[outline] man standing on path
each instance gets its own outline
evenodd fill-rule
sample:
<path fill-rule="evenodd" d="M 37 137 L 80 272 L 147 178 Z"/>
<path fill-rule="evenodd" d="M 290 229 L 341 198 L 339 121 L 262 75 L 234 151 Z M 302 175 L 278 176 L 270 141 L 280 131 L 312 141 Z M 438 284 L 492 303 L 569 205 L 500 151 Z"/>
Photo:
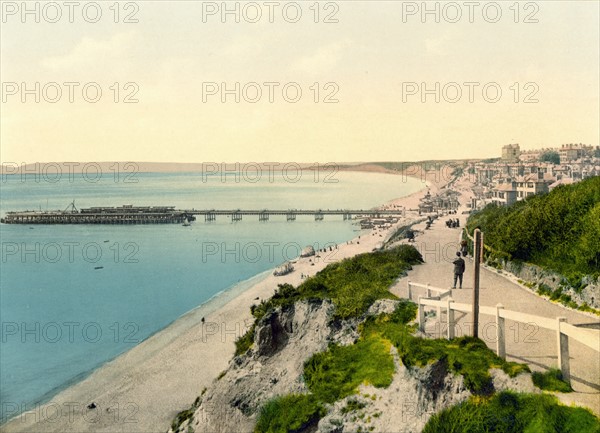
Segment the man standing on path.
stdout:
<path fill-rule="evenodd" d="M 454 280 L 452 289 L 456 289 L 457 278 L 459 282 L 459 289 L 462 289 L 463 276 L 465 269 L 465 262 L 462 258 L 460 252 L 456 252 L 457 258 L 453 261 L 454 267 Z"/>

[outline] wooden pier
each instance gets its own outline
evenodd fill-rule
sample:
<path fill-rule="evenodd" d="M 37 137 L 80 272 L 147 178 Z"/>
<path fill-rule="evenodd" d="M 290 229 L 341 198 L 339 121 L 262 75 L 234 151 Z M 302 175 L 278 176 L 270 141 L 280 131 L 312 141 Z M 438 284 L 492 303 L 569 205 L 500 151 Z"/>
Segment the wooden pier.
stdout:
<path fill-rule="evenodd" d="M 228 217 L 233 222 L 242 221 L 244 217 L 254 217 L 263 222 L 268 222 L 272 216 L 282 216 L 287 221 L 295 221 L 298 216 L 313 216 L 315 221 L 323 221 L 326 216 L 341 216 L 343 220 L 351 220 L 355 218 L 379 218 L 404 216 L 404 210 L 349 210 L 345 209 L 331 210 L 315 209 L 311 210 L 303 209 L 270 210 L 266 209 L 253 210 L 231 209 L 227 210 L 219 209 L 198 210 L 194 209 L 176 209 L 172 206 L 154 207 L 134 207 L 129 205 L 120 207 L 96 207 L 78 210 L 72 205 L 64 211 L 34 211 L 8 212 L 1 222 L 7 224 L 154 224 L 169 224 L 190 222 L 196 220 L 196 216 L 203 216 L 205 222 L 214 222 L 219 217 Z"/>
<path fill-rule="evenodd" d="M 193 215 L 177 210 L 173 207 L 134 207 L 130 206 L 115 208 L 90 208 L 79 211 L 75 210 L 55 211 L 36 211 L 8 212 L 0 222 L 7 224 L 43 224 L 47 225 L 54 224 L 115 224 L 119 225 L 130 224 L 180 224 L 195 220 Z"/>
<path fill-rule="evenodd" d="M 197 216 L 204 216 L 204 220 L 208 222 L 216 221 L 218 216 L 225 217 L 230 217 L 232 221 L 242 221 L 244 217 L 257 217 L 259 221 L 269 221 L 272 216 L 281 216 L 286 218 L 286 221 L 295 221 L 298 216 L 313 216 L 316 221 L 323 221 L 326 216 L 341 216 L 343 220 L 351 220 L 358 217 L 373 218 L 380 218 L 392 216 L 405 216 L 405 210 L 348 210 L 344 209 L 332 210 L 326 210 L 318 209 L 312 210 L 302 209 L 280 210 L 270 210 L 266 209 L 260 210 L 218 210 L 214 209 L 210 210 L 200 210 L 192 209 L 179 211 L 187 214 Z"/>

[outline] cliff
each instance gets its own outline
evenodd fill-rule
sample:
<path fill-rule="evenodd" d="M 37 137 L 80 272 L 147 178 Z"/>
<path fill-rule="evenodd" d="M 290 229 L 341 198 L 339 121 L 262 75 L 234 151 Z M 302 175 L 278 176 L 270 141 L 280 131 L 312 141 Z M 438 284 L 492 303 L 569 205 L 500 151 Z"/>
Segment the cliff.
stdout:
<path fill-rule="evenodd" d="M 262 407 L 274 397 L 309 393 L 304 375 L 305 361 L 317 353 L 326 351 L 331 344 L 346 346 L 354 344 L 358 339 L 366 319 L 393 313 L 400 301 L 381 299 L 374 302 L 365 314 L 358 318 L 341 320 L 334 317 L 335 306 L 328 300 L 304 300 L 272 310 L 258 321 L 252 347 L 244 354 L 233 358 L 228 367 L 194 403 L 191 408 L 178 414 L 169 432 L 253 432 Z M 396 348 L 391 344 L 389 352 L 393 358 L 394 371 L 391 383 L 388 387 L 377 387 L 364 383 L 360 385 L 357 392 L 325 406 L 323 415 L 310 417 L 293 431 L 300 432 L 324 432 L 334 433 L 368 431 L 420 432 L 433 414 L 468 399 L 471 394 L 462 376 L 450 372 L 447 359 L 438 360 L 423 367 L 406 367 L 402 362 Z M 501 370 L 492 369 L 493 389 L 497 391 L 508 389 L 519 391 L 536 392 L 528 372 L 511 378 Z"/>

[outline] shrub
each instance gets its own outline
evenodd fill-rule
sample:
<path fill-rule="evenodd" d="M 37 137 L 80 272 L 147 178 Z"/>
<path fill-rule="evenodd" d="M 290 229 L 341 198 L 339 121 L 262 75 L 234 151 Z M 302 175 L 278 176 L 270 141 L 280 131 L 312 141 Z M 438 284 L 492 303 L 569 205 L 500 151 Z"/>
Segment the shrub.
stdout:
<path fill-rule="evenodd" d="M 344 414 L 354 411 L 357 411 L 366 407 L 366 403 L 358 401 L 358 400 L 353 398 L 348 400 L 346 406 L 341 409 L 341 413 Z"/>
<path fill-rule="evenodd" d="M 563 380 L 562 374 L 560 370 L 556 369 L 551 369 L 543 373 L 539 372 L 535 372 L 532 374 L 532 378 L 534 385 L 543 390 L 561 392 L 565 393 L 572 392 L 571 386 Z"/>
<path fill-rule="evenodd" d="M 564 185 L 556 188 L 548 194 L 531 196 L 508 207 L 491 205 L 469 217 L 467 228 L 471 234 L 478 226 L 485 234 L 485 241 L 487 245 L 515 260 L 531 262 L 565 275 L 571 285 L 578 288 L 583 275 L 591 275 L 596 277 L 600 275 L 600 177 L 593 177 L 571 185 Z"/>
<path fill-rule="evenodd" d="M 465 384 L 472 393 L 479 394 L 490 394 L 493 390 L 491 375 L 489 373 L 490 368 L 501 368 L 512 377 L 529 370 L 528 365 L 506 362 L 489 349 L 483 341 L 472 337 L 461 337 L 450 340 L 442 339 L 424 339 L 413 336 L 414 326 L 407 325 L 410 320 L 414 319 L 416 312 L 416 304 L 404 300 L 393 314 L 380 316 L 369 320 L 363 326 L 362 334 L 379 333 L 396 347 L 402 361 L 407 367 L 416 366 L 424 366 L 431 362 L 446 362 L 450 371 L 464 376 Z"/>
<path fill-rule="evenodd" d="M 402 245 L 391 249 L 358 255 L 329 265 L 313 277 L 309 278 L 296 288 L 288 284 L 279 285 L 275 293 L 271 298 L 251 307 L 251 312 L 255 319 L 254 325 L 241 337 L 236 342 L 236 355 L 244 354 L 253 344 L 256 323 L 270 311 L 276 308 L 292 305 L 298 301 L 306 299 L 331 299 L 336 308 L 334 314 L 336 319 L 346 319 L 359 317 L 365 313 L 375 300 L 382 299 L 397 299 L 397 297 L 389 292 L 389 287 L 394 281 L 414 264 L 423 262 L 421 255 L 413 246 Z"/>
<path fill-rule="evenodd" d="M 180 412 L 179 412 L 174 419 L 172 423 L 171 428 L 175 433 L 179 428 L 185 421 L 190 420 L 192 419 L 195 411 L 194 407 L 191 408 Z"/>
<path fill-rule="evenodd" d="M 432 416 L 424 428 L 422 433 L 486 433 L 491 432 L 506 433 L 600 433 L 600 421 L 592 413 L 585 409 L 560 405 L 556 397 L 546 394 L 537 395 L 502 392 L 488 399 L 471 398 L 467 401 Z"/>
<path fill-rule="evenodd" d="M 253 324 L 249 330 L 235 341 L 235 348 L 236 346 L 235 355 L 238 356 L 244 354 L 250 349 L 254 342 L 256 324 Z"/>
<path fill-rule="evenodd" d="M 285 396 L 275 398 L 266 403 L 260 410 L 255 428 L 255 433 L 287 433 L 293 431 L 301 431 L 310 426 L 316 426 L 320 418 L 325 415 L 326 411 L 322 405 L 311 395 L 301 394 L 292 394 Z"/>
<path fill-rule="evenodd" d="M 362 383 L 367 383 L 377 387 L 388 387 L 391 383 L 395 369 L 392 355 L 390 353 L 390 344 L 379 336 L 369 335 L 353 345 L 347 346 L 331 345 L 327 351 L 315 354 L 304 363 L 304 378 L 307 386 L 319 400 L 328 403 L 332 403 L 356 392 L 358 387 Z"/>
<path fill-rule="evenodd" d="M 537 290 L 540 295 L 542 295 L 550 297 L 552 294 L 552 290 L 548 285 L 541 283 L 540 283 Z"/>

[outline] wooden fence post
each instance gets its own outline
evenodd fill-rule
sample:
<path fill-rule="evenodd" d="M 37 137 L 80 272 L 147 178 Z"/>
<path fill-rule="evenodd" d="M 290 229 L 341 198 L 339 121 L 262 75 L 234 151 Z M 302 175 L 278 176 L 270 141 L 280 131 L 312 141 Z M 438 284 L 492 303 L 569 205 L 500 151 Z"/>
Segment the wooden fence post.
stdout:
<path fill-rule="evenodd" d="M 483 263 L 485 262 L 484 253 L 485 253 L 484 242 L 484 233 L 482 232 L 480 232 L 480 262 Z"/>
<path fill-rule="evenodd" d="M 561 371 L 563 379 L 566 383 L 570 384 L 570 376 L 569 353 L 569 345 L 568 336 L 561 332 L 561 324 L 567 322 L 567 317 L 557 317 L 557 338 L 558 360 L 558 366 Z"/>
<path fill-rule="evenodd" d="M 497 304 L 496 309 L 496 326 L 497 350 L 497 354 L 500 358 L 505 359 L 506 357 L 505 334 L 505 319 L 501 315 L 501 310 L 505 310 L 502 304 Z"/>
<path fill-rule="evenodd" d="M 447 300 L 447 338 L 450 339 L 454 338 L 455 334 L 455 330 L 454 311 L 452 308 L 453 299 L 450 296 Z"/>
<path fill-rule="evenodd" d="M 481 249 L 482 251 L 481 240 L 481 232 L 478 228 L 474 232 L 474 238 L 475 242 L 474 249 L 474 278 L 473 301 L 472 307 L 473 323 L 473 337 L 478 338 L 479 305 L 479 295 L 480 273 Z"/>
<path fill-rule="evenodd" d="M 421 304 L 422 296 L 418 296 L 418 320 L 419 330 L 424 333 L 425 327 L 425 317 L 424 306 Z"/>

